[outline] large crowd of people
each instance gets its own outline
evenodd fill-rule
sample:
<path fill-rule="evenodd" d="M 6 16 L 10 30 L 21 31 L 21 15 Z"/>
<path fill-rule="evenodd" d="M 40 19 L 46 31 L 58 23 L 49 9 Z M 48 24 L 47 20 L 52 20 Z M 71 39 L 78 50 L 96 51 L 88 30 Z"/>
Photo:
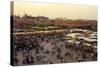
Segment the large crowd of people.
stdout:
<path fill-rule="evenodd" d="M 28 33 L 24 34 L 13 34 L 13 50 L 14 58 L 13 56 L 14 64 L 15 65 L 21 65 L 36 64 L 47 64 L 62 63 L 71 62 L 75 62 L 90 61 L 97 60 L 97 52 L 94 51 L 96 50 L 92 47 L 88 46 L 83 46 L 83 43 L 80 39 L 80 44 L 70 43 L 66 40 L 64 39 L 64 35 L 68 33 L 59 33 L 55 32 L 57 33 L 46 34 L 48 33 L 38 33 L 26 34 Z"/>

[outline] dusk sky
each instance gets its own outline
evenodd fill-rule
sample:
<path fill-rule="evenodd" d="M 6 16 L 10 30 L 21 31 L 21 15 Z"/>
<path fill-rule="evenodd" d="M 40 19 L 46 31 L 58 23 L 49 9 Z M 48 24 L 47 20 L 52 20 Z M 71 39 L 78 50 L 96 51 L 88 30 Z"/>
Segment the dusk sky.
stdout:
<path fill-rule="evenodd" d="M 31 2 L 25 1 L 27 2 L 19 1 L 14 1 L 14 15 L 18 15 L 23 16 L 25 13 L 32 16 L 40 16 L 38 15 L 42 16 L 46 16 L 50 18 L 54 18 L 63 17 L 71 19 L 86 19 L 97 20 L 97 7 L 95 6 L 79 5 L 71 4 L 67 4 L 53 3 L 41 3 Z"/>

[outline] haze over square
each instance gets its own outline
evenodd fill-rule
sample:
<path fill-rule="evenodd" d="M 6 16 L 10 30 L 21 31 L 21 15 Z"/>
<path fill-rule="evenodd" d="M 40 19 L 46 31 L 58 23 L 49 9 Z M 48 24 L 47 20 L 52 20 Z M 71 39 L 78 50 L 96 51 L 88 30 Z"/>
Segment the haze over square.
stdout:
<path fill-rule="evenodd" d="M 59 4 L 53 3 L 43 3 L 29 2 L 19 2 L 15 1 L 14 4 L 14 15 L 17 15 L 24 16 L 25 13 L 32 16 L 40 16 L 38 15 L 42 16 L 46 16 L 50 18 L 57 18 L 61 17 L 63 18 L 66 17 L 64 18 L 75 19 L 86 19 L 93 20 L 97 20 L 97 7 L 95 6 L 88 6 L 82 5 L 68 4 L 61 4 L 57 3 Z"/>

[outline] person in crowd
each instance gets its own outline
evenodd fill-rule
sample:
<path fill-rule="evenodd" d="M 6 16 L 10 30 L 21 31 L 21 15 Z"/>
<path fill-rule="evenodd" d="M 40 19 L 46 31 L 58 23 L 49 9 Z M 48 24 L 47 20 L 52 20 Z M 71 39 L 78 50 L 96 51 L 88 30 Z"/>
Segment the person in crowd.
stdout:
<path fill-rule="evenodd" d="M 14 64 L 17 65 L 19 61 L 19 60 L 16 56 L 14 59 Z"/>

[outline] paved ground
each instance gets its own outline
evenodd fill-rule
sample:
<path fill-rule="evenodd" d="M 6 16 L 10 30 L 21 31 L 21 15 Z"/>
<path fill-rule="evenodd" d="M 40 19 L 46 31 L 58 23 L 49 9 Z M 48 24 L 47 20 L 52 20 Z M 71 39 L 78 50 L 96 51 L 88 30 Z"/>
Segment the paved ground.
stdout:
<path fill-rule="evenodd" d="M 35 53 L 35 49 L 33 49 L 29 51 L 30 53 L 30 55 L 31 53 L 34 59 L 34 63 L 30 63 L 33 64 L 44 64 L 57 63 L 65 63 L 74 62 L 78 62 L 80 58 L 81 59 L 82 58 L 81 53 L 79 50 L 75 50 L 71 48 L 68 47 L 67 49 L 65 46 L 65 42 L 63 41 L 57 41 L 55 45 L 51 45 L 54 40 L 50 40 L 52 41 L 46 42 L 45 41 L 40 43 L 42 47 L 43 45 L 44 49 L 43 51 L 39 50 L 39 54 L 37 54 Z M 23 59 L 24 59 L 23 55 L 23 51 L 20 51 L 16 53 L 18 54 L 17 57 L 19 60 L 18 64 L 16 65 L 26 65 L 24 64 L 23 63 Z M 57 57 L 58 53 L 56 49 L 57 49 L 58 46 L 59 48 L 60 46 L 61 51 L 60 55 L 64 58 L 62 59 L 58 59 Z M 40 58 L 42 59 L 38 61 L 36 58 L 38 56 L 45 56 L 44 58 Z M 49 52 L 50 53 L 44 53 L 47 49 Z M 66 56 L 65 55 L 66 52 L 70 53 Z M 90 59 L 88 58 L 87 60 L 91 60 L 92 61 L 91 57 Z M 55 49 L 53 49 L 53 47 L 57 47 Z M 87 55 L 89 55 L 88 53 Z"/>

